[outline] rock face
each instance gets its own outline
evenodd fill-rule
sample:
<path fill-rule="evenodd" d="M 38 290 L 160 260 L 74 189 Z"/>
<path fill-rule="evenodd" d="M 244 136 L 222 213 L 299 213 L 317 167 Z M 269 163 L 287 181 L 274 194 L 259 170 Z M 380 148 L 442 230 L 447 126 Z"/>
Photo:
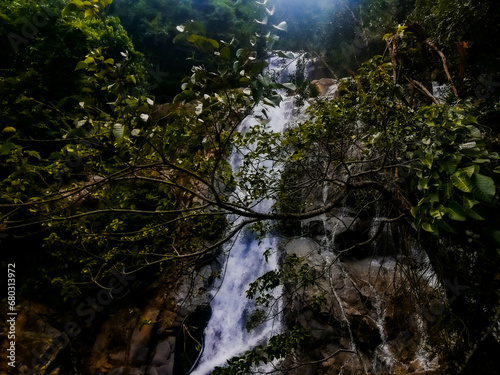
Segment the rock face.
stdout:
<path fill-rule="evenodd" d="M 41 304 L 32 302 L 27 302 L 15 307 L 18 312 L 16 319 L 15 329 L 16 355 L 15 362 L 17 369 L 21 371 L 31 368 L 34 372 L 49 373 L 46 370 L 52 366 L 59 353 L 64 350 L 67 339 L 59 329 L 55 328 L 61 326 L 61 319 L 55 311 Z M 7 369 L 13 369 L 5 363 L 6 358 L 3 354 L 0 360 L 0 375 L 8 374 Z M 1 348 L 3 353 L 7 352 L 8 344 L 8 340 L 2 340 Z M 3 326 L 1 330 L 1 336 L 7 338 L 7 326 Z M 57 374 L 53 370 L 50 374 Z"/>
<path fill-rule="evenodd" d="M 421 288 L 418 294 L 422 297 L 436 291 L 429 286 L 431 277 L 417 270 L 426 262 L 418 258 L 419 249 L 404 250 L 399 247 L 413 246 L 402 239 L 398 228 L 394 225 L 385 230 L 377 241 L 355 252 L 342 253 L 346 243 L 360 242 L 372 234 L 382 218 L 354 218 L 347 209 L 333 211 L 331 215 L 305 221 L 302 226 L 306 236 L 289 240 L 284 246 L 285 257 L 297 256 L 305 262 L 314 281 L 298 289 L 296 284 L 288 286 L 285 299 L 285 320 L 288 327 L 301 326 L 311 333 L 296 355 L 300 362 L 310 364 L 294 369 L 292 362 L 286 362 L 284 367 L 289 367 L 287 374 L 425 374 L 438 373 L 438 357 L 427 349 L 426 344 L 431 338 L 427 335 L 427 323 L 423 309 L 418 306 L 408 288 Z M 410 283 L 409 277 L 420 278 Z"/>
<path fill-rule="evenodd" d="M 57 312 L 37 303 L 24 301 L 17 307 L 19 312 L 16 323 L 16 365 L 20 374 L 48 374 L 52 375 L 76 373 L 94 375 L 106 374 L 115 375 L 181 375 L 187 373 L 201 348 L 197 344 L 210 313 L 208 294 L 205 293 L 211 282 L 209 275 L 217 272 L 219 266 L 215 261 L 196 271 L 186 272 L 184 277 L 177 280 L 160 279 L 147 293 L 146 303 L 136 306 L 132 305 L 122 306 L 93 306 L 96 319 L 90 319 L 88 324 L 70 312 Z M 2 356 L 2 371 L 7 368 Z M 3 326 L 2 332 L 6 337 L 7 327 Z M 6 343 L 2 343 L 2 350 L 7 351 Z M 184 342 L 190 351 L 183 350 Z M 0 371 L 1 375 L 8 374 Z"/>
<path fill-rule="evenodd" d="M 337 89 L 338 85 L 338 81 L 334 79 L 330 78 L 322 78 L 315 80 L 311 81 L 311 84 L 315 85 L 317 87 L 319 95 L 322 96 L 327 96 L 338 97 Z"/>

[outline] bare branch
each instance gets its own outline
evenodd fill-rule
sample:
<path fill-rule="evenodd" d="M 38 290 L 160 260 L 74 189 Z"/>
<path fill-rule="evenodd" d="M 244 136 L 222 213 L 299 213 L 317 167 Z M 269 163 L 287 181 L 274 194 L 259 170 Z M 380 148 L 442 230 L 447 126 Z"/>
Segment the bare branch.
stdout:
<path fill-rule="evenodd" d="M 423 84 L 417 81 L 406 77 L 407 80 L 415 87 L 423 93 L 433 101 L 435 105 L 440 105 L 439 101 L 431 94 Z"/>
<path fill-rule="evenodd" d="M 445 56 L 432 41 L 428 40 L 423 41 L 432 48 L 438 53 L 441 58 L 444 70 L 450 84 L 452 90 L 456 98 L 458 99 L 458 93 L 448 69 L 446 57 Z"/>

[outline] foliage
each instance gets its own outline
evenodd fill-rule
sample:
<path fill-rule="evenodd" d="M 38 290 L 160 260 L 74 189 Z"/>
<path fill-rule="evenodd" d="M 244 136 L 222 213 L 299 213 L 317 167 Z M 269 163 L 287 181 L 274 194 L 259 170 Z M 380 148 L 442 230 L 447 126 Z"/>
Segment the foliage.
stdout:
<path fill-rule="evenodd" d="M 419 162 L 414 166 L 416 174 L 414 181 L 415 187 L 425 195 L 413 209 L 412 213 L 416 218 L 418 227 L 437 234 L 440 229 L 456 233 L 450 220 L 460 221 L 473 220 L 485 220 L 484 208 L 498 205 L 496 198 L 496 184 L 493 178 L 497 179 L 494 172 L 499 173 L 497 163 L 498 153 L 489 151 L 485 144 L 484 136 L 476 126 L 478 122 L 470 114 L 468 109 L 455 108 L 426 108 L 419 111 L 417 116 L 421 119 L 418 129 L 421 138 L 415 142 L 415 149 L 406 154 L 408 158 L 419 158 Z"/>
<path fill-rule="evenodd" d="M 2 64 L 2 83 L 1 87 L 2 107 L 1 115 L 4 123 L 18 132 L 14 135 L 16 139 L 24 139 L 24 144 L 45 152 L 49 152 L 60 146 L 50 141 L 61 138 L 70 128 L 65 113 L 72 117 L 72 108 L 81 90 L 85 88 L 85 80 L 80 71 L 75 71 L 76 62 L 91 49 L 100 48 L 106 50 L 109 58 L 119 59 L 120 52 L 129 51 L 129 60 L 128 68 L 141 75 L 142 57 L 134 51 L 130 40 L 116 18 L 96 19 L 90 16 L 83 17 L 71 12 L 64 18 L 61 14 L 62 3 L 58 1 L 50 1 L 46 6 L 23 1 L 17 6 L 10 1 L 2 3 L 0 11 L 9 19 L 1 24 L 1 34 L 6 36 L 2 46 L 7 55 Z M 46 141 L 37 143 L 27 142 L 27 138 Z"/>
<path fill-rule="evenodd" d="M 310 285 L 314 282 L 315 277 L 314 272 L 307 263 L 304 262 L 304 259 L 300 258 L 295 255 L 293 255 L 286 258 L 282 267 L 278 270 L 271 271 L 258 278 L 248 286 L 249 288 L 246 293 L 248 298 L 256 300 L 257 305 L 265 306 L 269 307 L 269 300 L 273 297 L 268 293 L 277 287 L 277 286 L 286 282 L 295 283 L 301 283 L 305 286 Z"/>
<path fill-rule="evenodd" d="M 178 28 L 177 42 L 185 41 L 206 56 L 205 64 L 193 66 L 193 74 L 184 81 L 182 91 L 166 114 L 158 115 L 154 110 L 154 99 L 145 94 L 144 71 L 141 64 L 141 55 L 137 53 L 116 19 L 105 15 L 109 2 L 86 3 L 73 0 L 67 4 L 61 21 L 84 33 L 88 53 L 71 67 L 80 77 L 81 93 L 61 99 L 51 110 L 68 126 L 62 132 L 63 148 L 50 149 L 42 155 L 35 151 L 18 146 L 13 138 L 1 147 L 6 178 L 2 180 L 2 200 L 3 220 L 7 221 L 12 231 L 18 230 L 17 222 L 22 221 L 46 234 L 44 245 L 50 257 L 70 270 L 62 277 L 45 276 L 60 285 L 67 297 L 80 293 L 83 286 L 107 277 L 114 270 L 139 270 L 146 265 L 168 264 L 176 268 L 176 259 L 189 259 L 216 250 L 228 210 L 209 211 L 208 207 L 222 205 L 227 199 L 220 189 L 232 184 L 232 174 L 225 159 L 237 126 L 259 99 L 275 106 L 280 99 L 275 90 L 294 86 L 274 83 L 263 71 L 267 63 L 255 57 L 255 50 L 237 49 L 230 43 L 220 43 L 204 36 L 204 26 L 192 21 Z M 231 82 L 238 82 L 247 87 L 242 90 L 234 90 Z M 9 207 L 18 203 L 24 208 L 10 211 Z"/>
<path fill-rule="evenodd" d="M 266 364 L 278 359 L 281 359 L 295 350 L 299 348 L 308 335 L 302 327 L 296 327 L 285 333 L 273 336 L 265 346 L 260 345 L 253 349 L 248 351 L 240 357 L 235 357 L 228 360 L 227 366 L 223 368 L 219 367 L 215 368 L 212 374 L 217 375 L 238 375 L 248 373 L 251 369 L 260 364 Z"/>
<path fill-rule="evenodd" d="M 161 71 L 163 75 L 150 92 L 160 100 L 170 100 L 178 93 L 179 81 L 190 71 L 192 49 L 181 43 L 174 42 L 178 34 L 176 27 L 195 19 L 202 24 L 204 29 L 209 31 L 206 37 L 215 40 L 219 43 L 223 41 L 230 43 L 237 48 L 248 47 L 248 40 L 253 36 L 255 29 L 253 19 L 257 17 L 257 4 L 252 1 L 211 0 L 206 2 L 176 1 L 172 0 L 146 1 L 138 1 L 120 0 L 113 3 L 111 13 L 119 18 L 134 42 L 147 57 L 152 66 Z"/>

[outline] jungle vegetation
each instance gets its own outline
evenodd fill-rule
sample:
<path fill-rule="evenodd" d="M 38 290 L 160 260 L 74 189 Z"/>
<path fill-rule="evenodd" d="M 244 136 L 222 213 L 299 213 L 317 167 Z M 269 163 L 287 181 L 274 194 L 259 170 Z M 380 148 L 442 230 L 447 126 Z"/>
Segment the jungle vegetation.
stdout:
<path fill-rule="evenodd" d="M 499 313 L 500 218 L 498 214 L 500 89 L 499 4 L 484 0 L 341 0 L 321 1 L 279 0 L 259 3 L 252 0 L 69 0 L 4 0 L 0 5 L 0 48 L 5 56 L 0 61 L 0 228 L 2 252 L 23 261 L 21 297 L 36 300 L 44 290 L 45 304 L 71 306 L 78 295 L 89 293 L 114 272 L 139 274 L 145 282 L 168 272 L 182 272 L 216 251 L 247 225 L 263 231 L 271 223 L 291 223 L 322 214 L 349 201 L 365 212 L 375 208 L 367 202 L 374 196 L 385 205 L 387 221 L 400 221 L 425 248 L 441 280 L 458 276 L 469 284 L 465 300 L 449 309 L 450 320 L 436 327 L 455 341 L 447 354 L 450 371 L 473 374 L 479 364 L 495 365 L 490 349 L 499 348 L 492 335 Z M 258 103 L 276 107 L 285 93 L 303 92 L 308 83 L 280 84 L 266 73 L 268 55 L 291 56 L 280 51 L 304 51 L 319 60 L 330 76 L 341 81 L 337 99 L 318 99 L 309 110 L 310 119 L 279 135 L 268 131 L 264 112 L 259 126 L 242 135 L 236 128 Z M 273 339 L 267 348 L 234 362 L 231 371 L 244 371 L 253 363 L 284 356 L 307 335 L 291 330 L 289 335 Z M 256 143 L 236 175 L 225 159 L 232 147 L 243 148 Z M 315 207 L 306 206 L 309 194 L 326 183 L 334 193 L 327 204 Z M 259 167 L 257 161 L 271 158 L 285 167 L 287 179 Z M 277 202 L 271 213 L 254 212 L 252 202 L 273 197 Z M 235 214 L 246 219 L 235 227 L 226 218 Z M 432 90 L 433 82 L 447 87 L 439 97 Z M 245 191 L 247 199 L 233 200 L 235 188 Z M 254 292 L 266 289 L 257 283 Z"/>

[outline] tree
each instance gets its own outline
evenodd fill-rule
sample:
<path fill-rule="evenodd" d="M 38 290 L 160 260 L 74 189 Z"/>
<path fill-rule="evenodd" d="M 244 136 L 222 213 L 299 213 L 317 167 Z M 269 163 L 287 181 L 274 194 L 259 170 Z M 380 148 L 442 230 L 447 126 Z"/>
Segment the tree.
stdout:
<path fill-rule="evenodd" d="M 238 47 L 243 47 L 254 33 L 254 26 L 253 19 L 257 17 L 258 7 L 253 1 L 242 1 L 236 2 L 228 0 L 210 1 L 174 1 L 170 0 L 152 1 L 132 1 L 120 0 L 113 3 L 110 10 L 112 15 L 119 17 L 122 24 L 138 47 L 147 57 L 152 66 L 159 69 L 164 75 L 161 80 L 154 82 L 154 86 L 150 91 L 157 99 L 162 101 L 171 100 L 178 92 L 179 81 L 188 73 L 191 64 L 185 62 L 190 60 L 193 51 L 184 44 L 173 42 L 177 34 L 176 26 L 196 19 L 205 29 L 204 35 L 219 42 L 223 40 L 229 42 L 234 39 L 233 44 Z"/>
<path fill-rule="evenodd" d="M 67 279 L 46 275 L 48 279 L 63 284 L 63 289 L 70 295 L 78 292 L 77 285 L 83 280 L 97 280 L 117 268 L 138 269 L 149 264 L 159 264 L 166 259 L 193 259 L 218 247 L 218 242 L 207 247 L 206 239 L 216 240 L 226 214 L 234 209 L 222 195 L 222 186 L 231 184 L 231 173 L 225 160 L 236 126 L 262 97 L 271 104 L 279 99 L 272 89 L 285 86 L 273 83 L 262 71 L 267 62 L 255 58 L 252 49 L 236 49 L 229 42 L 219 43 L 202 35 L 203 26 L 193 21 L 182 26 L 177 42 L 187 41 L 209 57 L 202 62 L 215 71 L 210 74 L 204 65 L 194 66 L 174 104 L 155 108 L 153 99 L 141 93 L 142 71 L 132 46 L 119 44 L 123 39 L 112 37 L 109 42 L 115 45 L 98 47 L 97 42 L 123 30 L 114 28 L 116 19 L 104 16 L 110 2 L 96 2 L 97 7 L 72 0 L 62 12 L 74 27 L 86 30 L 92 38 L 88 45 L 90 52 L 72 68 L 84 73 L 82 94 L 61 101 L 76 99 L 78 106 L 74 111 L 64 113 L 54 106 L 53 110 L 63 122 L 72 124 L 60 141 L 65 146 L 43 154 L 20 146 L 15 135 L 2 144 L 4 171 L 3 217 L 14 232 L 27 226 L 47 233 L 44 243 L 51 257 L 72 270 Z M 233 89 L 230 85 L 238 81 L 247 88 L 240 90 Z M 107 29 L 104 35 L 96 36 L 93 29 Z M 182 235 L 189 232 L 198 233 L 200 237 Z M 159 233 L 168 234 L 158 243 Z M 168 251 L 159 251 L 167 242 Z M 222 208 L 211 213 L 211 206 Z M 159 183 L 160 189 L 151 189 Z M 138 226 L 137 217 L 143 218 Z"/>

